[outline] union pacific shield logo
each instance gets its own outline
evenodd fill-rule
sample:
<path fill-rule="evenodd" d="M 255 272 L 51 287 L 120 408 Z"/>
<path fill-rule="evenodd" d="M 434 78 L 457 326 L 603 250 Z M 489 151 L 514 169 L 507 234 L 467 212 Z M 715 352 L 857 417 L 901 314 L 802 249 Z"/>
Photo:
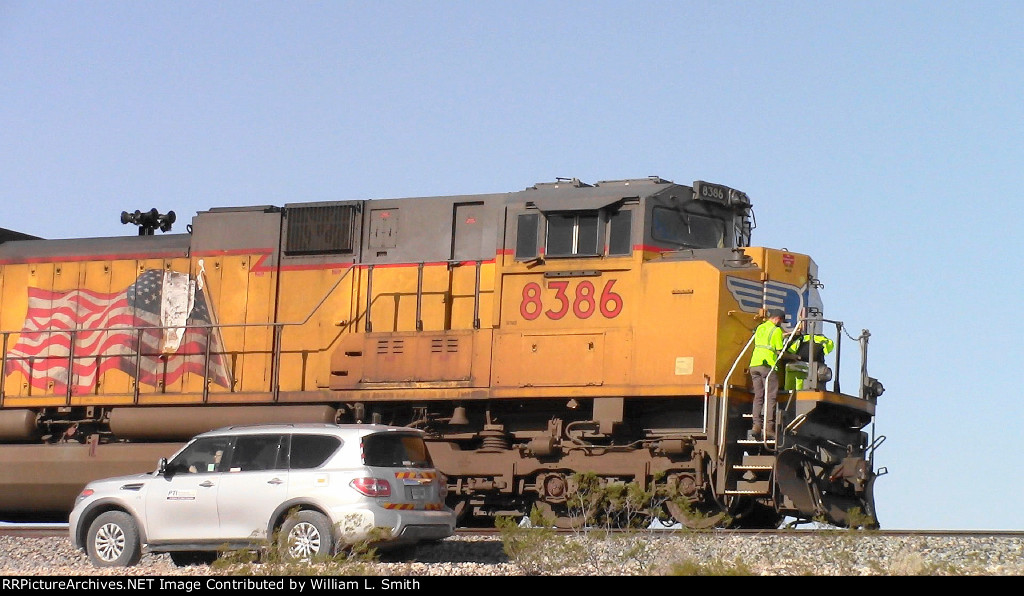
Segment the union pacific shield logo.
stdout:
<path fill-rule="evenodd" d="M 808 299 L 807 286 L 800 287 L 775 281 L 770 281 L 763 283 L 753 280 L 728 276 L 726 280 L 727 288 L 739 305 L 742 312 L 757 313 L 760 309 L 781 308 L 787 312 L 786 320 L 782 322 L 784 327 L 792 327 L 796 320 L 801 308 L 807 305 Z"/>

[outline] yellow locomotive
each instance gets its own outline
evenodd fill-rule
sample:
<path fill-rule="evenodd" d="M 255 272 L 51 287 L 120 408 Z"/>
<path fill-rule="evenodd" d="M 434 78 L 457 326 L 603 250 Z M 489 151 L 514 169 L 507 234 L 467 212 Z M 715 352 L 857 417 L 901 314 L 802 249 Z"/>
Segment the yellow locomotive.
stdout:
<path fill-rule="evenodd" d="M 150 469 L 192 435 L 222 425 L 274 422 L 378 422 L 424 428 L 430 435 L 431 456 L 448 478 L 448 501 L 465 523 L 502 514 L 525 514 L 536 507 L 569 525 L 574 472 L 592 472 L 603 482 L 661 483 L 690 506 L 668 505 L 671 516 L 685 525 L 777 526 L 786 517 L 859 524 L 855 510 L 875 520 L 873 451 L 885 438 L 873 436 L 875 405 L 882 388 L 862 364 L 857 394 L 844 394 L 829 376 L 840 363 L 843 325 L 823 316 L 816 265 L 806 254 L 750 246 L 753 218 L 749 197 L 735 189 L 699 181 L 687 186 L 655 177 L 588 184 L 566 178 L 513 193 L 328 202 L 212 209 L 195 214 L 186 234 L 167 234 L 175 215 L 156 212 L 122 213 L 122 223 L 138 225 L 138 235 L 47 241 L 0 229 L 0 334 L 4 375 L 0 379 L 0 514 L 67 513 L 80 487 L 95 478 Z M 789 330 L 799 322 L 818 332 L 831 325 L 839 345 L 831 362 L 805 362 L 799 389 L 780 393 L 777 440 L 749 440 L 751 396 L 746 368 L 753 331 L 769 308 L 785 308 Z M 866 361 L 867 331 L 855 338 L 861 362 Z"/>

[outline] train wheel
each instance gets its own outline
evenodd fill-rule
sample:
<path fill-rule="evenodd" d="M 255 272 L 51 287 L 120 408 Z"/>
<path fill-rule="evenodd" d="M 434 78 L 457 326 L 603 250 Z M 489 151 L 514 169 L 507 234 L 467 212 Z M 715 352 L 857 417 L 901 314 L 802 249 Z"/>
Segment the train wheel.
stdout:
<path fill-rule="evenodd" d="M 712 528 L 724 523 L 727 517 L 727 512 L 721 510 L 715 509 L 702 510 L 697 508 L 689 508 L 672 501 L 665 502 L 665 507 L 672 519 L 689 529 L 707 529 Z"/>

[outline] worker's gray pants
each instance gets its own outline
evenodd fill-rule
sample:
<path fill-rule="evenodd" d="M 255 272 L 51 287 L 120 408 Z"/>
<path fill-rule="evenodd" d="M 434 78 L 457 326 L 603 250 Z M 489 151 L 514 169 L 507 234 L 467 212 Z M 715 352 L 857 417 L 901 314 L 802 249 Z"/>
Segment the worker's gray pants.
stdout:
<path fill-rule="evenodd" d="M 779 386 L 779 371 L 767 366 L 750 367 L 750 374 L 754 392 L 752 413 L 753 423 L 753 430 L 757 432 L 765 428 L 774 430 L 777 397 Z M 765 418 L 764 413 L 766 397 L 767 395 L 767 427 L 762 427 Z"/>

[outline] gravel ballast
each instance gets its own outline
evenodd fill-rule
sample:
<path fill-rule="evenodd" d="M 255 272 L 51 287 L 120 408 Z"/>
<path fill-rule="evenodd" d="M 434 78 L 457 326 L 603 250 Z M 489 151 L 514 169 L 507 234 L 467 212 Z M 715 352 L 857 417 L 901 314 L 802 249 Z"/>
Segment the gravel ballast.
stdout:
<path fill-rule="evenodd" d="M 112 569 L 94 567 L 84 553 L 73 549 L 67 537 L 0 537 L 0 576 L 67 576 L 278 575 L 282 574 L 403 576 L 648 575 L 1024 575 L 1024 535 L 967 536 L 946 535 L 934 536 L 890 535 L 839 531 L 825 534 L 794 533 L 790 534 L 739 535 L 726 533 L 685 533 L 657 532 L 631 538 L 618 536 L 585 539 L 578 536 L 547 537 L 542 544 L 529 544 L 510 558 L 499 536 L 456 536 L 437 543 L 420 546 L 414 560 L 397 562 L 329 563 L 303 567 L 276 567 L 272 564 L 227 565 L 220 561 L 212 566 L 175 567 L 167 554 L 145 554 L 137 567 Z"/>

